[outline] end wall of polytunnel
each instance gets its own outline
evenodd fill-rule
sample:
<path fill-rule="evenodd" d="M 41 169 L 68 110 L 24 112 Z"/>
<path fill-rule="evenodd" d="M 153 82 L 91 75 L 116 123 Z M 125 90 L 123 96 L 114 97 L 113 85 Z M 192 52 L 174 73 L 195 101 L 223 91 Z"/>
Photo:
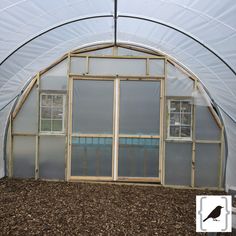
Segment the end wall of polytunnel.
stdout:
<path fill-rule="evenodd" d="M 113 51 L 109 49 L 80 54 L 70 53 L 70 63 L 65 59 L 40 75 L 39 72 L 38 89 L 34 83 L 31 91 L 16 116 L 13 114 L 14 120 L 12 124 L 13 137 L 12 164 L 13 172 L 9 175 L 14 177 L 70 180 L 87 179 L 101 179 L 128 181 L 135 180 L 160 182 L 166 185 L 174 185 L 217 188 L 222 187 L 219 172 L 221 157 L 221 125 L 217 124 L 214 111 L 209 102 L 204 99 L 204 91 L 199 89 L 197 81 L 172 61 L 167 61 L 165 70 L 165 57 L 161 55 L 153 55 L 116 47 Z M 114 143 L 116 143 L 119 168 L 112 166 L 114 153 Z M 195 117 L 196 133 L 192 132 L 193 127 L 191 121 Z M 112 117 L 120 118 L 119 129 Z M 65 106 L 57 107 L 59 103 L 71 104 L 71 108 Z M 117 179 L 113 179 L 112 171 L 117 171 Z M 72 161 L 68 168 L 68 156 Z M 213 172 L 209 178 L 209 166 Z M 113 141 L 115 131 L 118 136 Z M 67 144 L 70 137 L 71 147 Z M 60 117 L 65 115 L 64 122 Z M 162 86 L 166 80 L 166 88 Z M 73 99 L 70 103 L 67 99 Z M 69 167 L 71 172 L 67 174 Z"/>

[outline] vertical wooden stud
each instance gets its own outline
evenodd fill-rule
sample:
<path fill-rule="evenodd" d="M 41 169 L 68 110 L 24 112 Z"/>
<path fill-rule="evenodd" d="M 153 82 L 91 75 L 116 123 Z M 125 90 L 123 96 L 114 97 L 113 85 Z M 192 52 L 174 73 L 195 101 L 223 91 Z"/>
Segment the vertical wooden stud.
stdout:
<path fill-rule="evenodd" d="M 68 91 L 69 95 L 68 104 L 68 134 L 67 151 L 67 167 L 66 180 L 68 181 L 70 179 L 71 173 L 71 154 L 72 136 L 72 112 L 73 88 L 73 78 L 71 77 L 67 78 L 69 79 Z"/>
<path fill-rule="evenodd" d="M 116 112 L 116 79 L 112 82 L 114 83 L 113 86 L 113 127 L 112 144 L 112 178 L 114 181 L 115 170 L 114 172 L 115 160 L 114 162 L 115 158 L 115 136 L 116 138 L 115 133 L 115 128 Z"/>
<path fill-rule="evenodd" d="M 192 154 L 191 171 L 191 187 L 195 187 L 195 165 L 196 149 L 196 137 L 195 132 L 196 134 L 195 130 L 196 126 L 195 128 L 195 121 L 196 111 L 195 100 L 196 99 L 192 98 L 193 103 L 192 106 Z M 197 82 L 198 81 L 194 80 L 194 87 L 193 85 L 194 92 L 197 88 Z"/>
<path fill-rule="evenodd" d="M 67 167 L 68 161 L 68 157 L 69 159 L 68 152 L 68 142 L 69 138 L 68 131 L 69 111 L 69 81 L 70 75 L 69 77 L 71 70 L 71 53 L 68 53 L 67 58 L 68 58 L 67 65 L 67 85 L 66 102 L 66 106 L 65 127 L 65 159 L 65 180 L 67 180 L 67 175 L 68 165 Z"/>
<path fill-rule="evenodd" d="M 37 130 L 35 144 L 35 179 L 37 180 L 39 177 L 39 139 L 40 123 L 40 92 L 39 94 L 40 86 L 40 75 L 38 72 L 37 77 L 36 84 L 37 100 L 36 98 L 37 104 L 37 127 L 38 125 Z"/>
<path fill-rule="evenodd" d="M 162 79 L 160 82 L 160 114 L 160 131 L 159 148 L 160 148 L 159 155 L 159 168 L 158 173 L 160 174 L 157 176 L 161 178 L 163 169 L 162 170 L 163 162 L 163 145 L 164 141 L 163 136 L 164 138 L 164 129 L 163 125 L 164 119 L 164 82 Z"/>
<path fill-rule="evenodd" d="M 224 126 L 222 126 L 221 131 L 221 142 L 220 146 L 221 150 L 220 156 L 219 171 L 219 190 L 222 186 L 222 176 L 223 178 L 222 173 L 223 164 L 224 154 L 225 153 L 224 150 L 225 150 L 224 147 Z"/>
<path fill-rule="evenodd" d="M 9 132 L 10 139 L 9 142 L 10 142 L 9 145 L 9 152 L 8 167 L 8 175 L 10 178 L 13 177 L 13 142 L 12 127 L 12 115 L 10 115 Z"/>
<path fill-rule="evenodd" d="M 115 127 L 114 144 L 114 172 L 113 179 L 115 182 L 118 178 L 118 158 L 119 140 L 119 115 L 120 97 L 120 79 L 115 79 L 116 86 L 115 84 L 116 89 L 115 94 L 116 92 L 115 107 Z"/>
<path fill-rule="evenodd" d="M 150 59 L 148 58 L 146 58 L 146 75 L 148 76 L 150 73 Z"/>
<path fill-rule="evenodd" d="M 160 177 L 161 177 L 161 184 L 165 185 L 165 141 L 166 123 L 166 104 L 166 89 L 167 71 L 167 62 L 168 62 L 166 57 L 165 56 L 164 71 L 164 79 L 162 83 L 163 91 L 163 106 L 161 110 L 162 123 L 161 126 L 163 127 L 162 130 L 161 138 L 162 140 L 161 153 L 160 157 L 162 161 L 161 162 L 162 173 Z"/>
<path fill-rule="evenodd" d="M 112 51 L 113 55 L 113 56 L 117 56 L 118 54 L 118 47 L 117 46 L 113 46 L 113 53 Z"/>
<path fill-rule="evenodd" d="M 86 74 L 89 74 L 89 57 L 87 55 L 86 60 Z"/>
<path fill-rule="evenodd" d="M 39 177 L 39 135 L 36 135 L 35 138 L 35 179 L 36 181 Z"/>

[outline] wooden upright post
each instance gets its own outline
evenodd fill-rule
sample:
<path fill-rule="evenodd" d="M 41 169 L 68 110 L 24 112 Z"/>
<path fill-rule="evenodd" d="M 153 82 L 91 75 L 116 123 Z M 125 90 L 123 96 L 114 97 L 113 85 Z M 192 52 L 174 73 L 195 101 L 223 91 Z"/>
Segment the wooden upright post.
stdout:
<path fill-rule="evenodd" d="M 40 91 L 40 75 L 38 72 L 37 77 L 36 84 L 37 100 L 36 98 L 37 104 L 37 127 L 38 125 L 37 130 L 35 144 L 35 179 L 37 180 L 39 177 L 39 140 L 40 124 Z"/>

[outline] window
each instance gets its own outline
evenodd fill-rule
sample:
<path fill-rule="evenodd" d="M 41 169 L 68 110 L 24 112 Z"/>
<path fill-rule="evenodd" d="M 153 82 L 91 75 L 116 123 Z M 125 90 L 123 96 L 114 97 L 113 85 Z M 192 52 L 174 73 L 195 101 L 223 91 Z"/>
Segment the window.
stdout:
<path fill-rule="evenodd" d="M 64 95 L 62 94 L 41 94 L 40 111 L 40 131 L 43 132 L 55 132 L 57 133 L 64 132 L 64 102 Z"/>
<path fill-rule="evenodd" d="M 191 101 L 189 100 L 169 100 L 168 105 L 168 138 L 191 138 L 192 134 L 192 108 Z"/>

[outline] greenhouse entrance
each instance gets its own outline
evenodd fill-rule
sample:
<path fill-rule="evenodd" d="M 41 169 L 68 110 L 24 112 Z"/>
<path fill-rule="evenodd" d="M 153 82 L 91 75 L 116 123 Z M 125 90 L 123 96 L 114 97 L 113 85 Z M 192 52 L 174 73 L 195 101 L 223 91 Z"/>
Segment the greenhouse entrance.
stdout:
<path fill-rule="evenodd" d="M 8 176 L 13 177 L 58 180 L 75 181 L 79 180 L 143 182 L 159 182 L 164 185 L 171 185 L 220 188 L 222 186 L 225 161 L 224 132 L 221 120 L 209 101 L 207 95 L 197 79 L 191 76 L 177 64 L 163 55 L 152 55 L 122 47 L 108 47 L 93 51 L 89 48 L 86 52 L 76 51 L 70 53 L 47 69 L 37 74 L 27 88 L 14 109 L 8 131 L 7 148 L 8 166 L 7 164 Z M 213 171 L 209 176 L 209 168 Z"/>
<path fill-rule="evenodd" d="M 89 78 L 80 76 L 71 78 L 71 146 L 71 174 L 70 179 L 103 180 L 134 181 L 152 181 L 159 182 L 161 169 L 159 144 L 160 140 L 160 101 L 161 81 L 157 79 L 135 78 Z"/>

